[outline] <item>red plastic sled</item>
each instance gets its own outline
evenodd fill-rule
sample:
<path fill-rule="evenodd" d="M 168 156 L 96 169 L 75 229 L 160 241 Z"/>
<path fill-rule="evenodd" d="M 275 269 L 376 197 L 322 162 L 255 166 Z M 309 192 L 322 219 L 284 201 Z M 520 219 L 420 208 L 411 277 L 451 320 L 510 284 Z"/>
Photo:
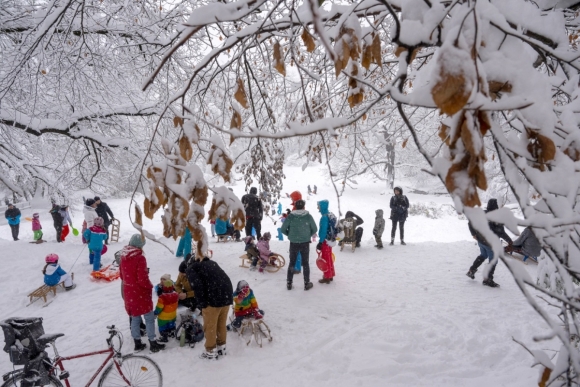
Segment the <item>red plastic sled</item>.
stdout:
<path fill-rule="evenodd" d="M 98 271 L 94 271 L 91 273 L 91 277 L 95 279 L 99 279 L 104 280 L 109 282 L 117 279 L 120 278 L 120 273 L 117 267 L 116 267 L 112 265 L 107 265 L 107 266 Z"/>

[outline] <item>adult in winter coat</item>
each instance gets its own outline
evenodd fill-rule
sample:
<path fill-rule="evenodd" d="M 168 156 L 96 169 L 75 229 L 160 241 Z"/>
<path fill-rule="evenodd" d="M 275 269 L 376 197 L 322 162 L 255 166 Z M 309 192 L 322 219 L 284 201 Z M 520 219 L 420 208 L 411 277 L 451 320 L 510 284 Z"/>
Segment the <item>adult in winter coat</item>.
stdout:
<path fill-rule="evenodd" d="M 360 247 L 360 243 L 362 239 L 363 233 L 363 228 L 358 226 L 363 225 L 364 221 L 362 218 L 351 211 L 347 211 L 345 215 L 345 219 L 348 218 L 352 218 L 356 223 L 355 235 L 356 243 L 356 247 Z"/>
<path fill-rule="evenodd" d="M 539 241 L 534 234 L 530 226 L 527 226 L 524 230 L 520 235 L 513 243 L 513 249 L 510 250 L 520 253 L 524 255 L 524 262 L 530 257 L 538 258 L 541 253 L 542 247 Z"/>
<path fill-rule="evenodd" d="M 107 234 L 107 238 L 104 244 L 108 244 L 109 234 L 109 227 L 114 219 L 114 214 L 106 203 L 101 201 L 100 197 L 95 196 L 94 200 L 96 205 L 95 209 L 98 216 L 103 218 L 104 223 L 104 227 Z"/>
<path fill-rule="evenodd" d="M 191 253 L 192 249 L 192 237 L 191 232 L 190 232 L 188 227 L 186 227 L 185 230 L 184 235 L 180 238 L 176 252 L 176 257 L 184 257 Z"/>
<path fill-rule="evenodd" d="M 491 247 L 483 236 L 474 229 L 470 223 L 467 224 L 474 239 L 476 239 L 480 250 L 480 255 L 475 260 L 466 275 L 472 279 L 474 279 L 474 275 L 481 264 L 488 258 L 490 262 L 494 259 L 493 251 Z M 503 225 L 495 222 L 488 222 L 489 227 L 494 234 L 503 239 L 511 245 L 513 243 L 510 237 L 506 233 Z M 483 281 L 483 285 L 494 287 L 499 287 L 499 285 L 493 281 L 493 278 L 497 262 L 491 267 L 487 276 Z M 486 213 L 499 209 L 497 199 L 491 199 L 488 201 L 487 208 L 485 211 Z"/>
<path fill-rule="evenodd" d="M 381 249 L 383 248 L 382 239 L 382 235 L 384 231 L 385 225 L 385 221 L 383 217 L 383 211 L 382 209 L 378 209 L 375 211 L 376 215 L 375 222 L 373 230 L 373 234 L 375 238 L 377 244 L 375 246 L 376 248 Z"/>
<path fill-rule="evenodd" d="M 67 205 L 61 205 L 60 208 L 59 212 L 62 218 L 61 240 L 59 241 L 64 242 L 66 238 L 70 232 L 69 225 L 73 228 L 72 220 L 69 213 Z"/>
<path fill-rule="evenodd" d="M 305 204 L 304 200 L 299 200 L 295 202 L 296 210 L 292 211 L 283 224 L 280 231 L 290 239 L 290 261 L 287 274 L 287 289 L 291 291 L 296 261 L 298 253 L 301 253 L 302 260 L 305 290 L 308 290 L 314 286 L 310 281 L 309 252 L 309 245 L 311 241 L 311 237 L 318 231 L 318 229 L 312 216 L 305 209 Z"/>
<path fill-rule="evenodd" d="M 255 230 L 259 240 L 261 237 L 261 221 L 263 217 L 263 206 L 262 201 L 257 195 L 257 187 L 251 187 L 250 192 L 242 197 L 241 201 L 244 206 L 245 211 L 246 215 L 246 224 L 245 228 L 246 236 L 252 235 L 252 226 Z"/>
<path fill-rule="evenodd" d="M 5 212 L 5 216 L 11 229 L 13 239 L 15 241 L 19 240 L 18 235 L 19 237 L 19 229 L 21 214 L 20 210 L 11 203 L 9 203 L 6 211 Z"/>
<path fill-rule="evenodd" d="M 333 279 L 335 275 L 335 271 L 332 256 L 332 248 L 326 239 L 329 225 L 329 216 L 328 218 L 329 210 L 329 204 L 328 200 L 322 200 L 318 202 L 318 207 L 321 217 L 319 224 L 319 229 L 318 233 L 319 237 L 319 242 L 316 247 L 317 251 L 320 251 L 320 258 L 322 261 L 320 267 L 323 271 L 323 278 L 319 280 L 319 283 L 329 284 Z"/>
<path fill-rule="evenodd" d="M 140 234 L 134 234 L 131 238 L 128 246 L 124 247 L 121 254 L 120 265 L 119 269 L 122 282 L 122 289 L 125 306 L 127 312 L 131 318 L 131 334 L 135 343 L 135 351 L 139 351 L 146 348 L 146 344 L 141 342 L 140 326 L 141 322 L 140 316 L 143 316 L 145 320 L 146 330 L 150 345 L 150 351 L 156 352 L 166 347 L 156 341 L 155 326 L 155 318 L 153 306 L 152 295 L 153 285 L 150 280 L 147 266 L 147 262 L 142 250 L 145 243 Z"/>
<path fill-rule="evenodd" d="M 215 359 L 226 354 L 227 324 L 227 318 L 230 306 L 233 302 L 233 286 L 229 277 L 215 261 L 211 261 L 207 256 L 202 259 L 194 261 L 185 271 L 198 301 L 198 306 L 202 311 L 204 323 L 204 332 L 206 340 L 205 345 L 205 352 L 200 355 L 201 359 Z"/>
<path fill-rule="evenodd" d="M 396 233 L 397 227 L 397 223 L 399 224 L 401 245 L 405 245 L 404 238 L 404 224 L 408 215 L 409 202 L 407 197 L 403 194 L 403 190 L 399 187 L 394 187 L 394 195 L 390 201 L 391 215 L 390 219 L 392 220 L 391 239 L 390 245 L 394 245 L 394 241 Z"/>
<path fill-rule="evenodd" d="M 54 203 L 52 203 L 52 207 L 50 211 L 48 212 L 51 214 L 53 221 L 53 226 L 55 229 L 57 242 L 61 242 L 63 219 L 60 210 L 60 206 Z"/>
<path fill-rule="evenodd" d="M 216 218 L 215 231 L 218 237 L 225 235 L 230 236 L 235 239 L 236 242 L 240 242 L 241 235 L 239 230 L 235 230 L 234 226 L 228 221 L 224 221 L 219 218 Z"/>

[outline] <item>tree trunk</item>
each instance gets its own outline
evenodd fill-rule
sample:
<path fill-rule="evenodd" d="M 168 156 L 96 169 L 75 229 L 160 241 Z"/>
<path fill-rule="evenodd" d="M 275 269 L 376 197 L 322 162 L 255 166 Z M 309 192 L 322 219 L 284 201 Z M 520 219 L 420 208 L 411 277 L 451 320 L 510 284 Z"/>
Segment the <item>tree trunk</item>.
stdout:
<path fill-rule="evenodd" d="M 386 130 L 384 133 L 384 137 L 386 141 L 386 154 L 387 162 L 385 167 L 387 174 L 387 190 L 392 191 L 394 187 L 395 173 L 395 146 L 394 142 L 389 133 Z"/>

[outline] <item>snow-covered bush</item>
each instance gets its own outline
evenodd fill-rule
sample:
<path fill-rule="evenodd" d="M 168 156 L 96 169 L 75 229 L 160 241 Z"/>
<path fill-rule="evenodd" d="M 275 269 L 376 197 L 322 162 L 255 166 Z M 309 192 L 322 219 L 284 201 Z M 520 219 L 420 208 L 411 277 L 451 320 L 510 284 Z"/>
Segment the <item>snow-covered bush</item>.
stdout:
<path fill-rule="evenodd" d="M 412 202 L 409 208 L 409 215 L 418 216 L 424 216 L 433 219 L 437 219 L 446 216 L 450 216 L 457 215 L 455 210 L 452 206 L 448 205 L 441 205 L 434 202 Z"/>

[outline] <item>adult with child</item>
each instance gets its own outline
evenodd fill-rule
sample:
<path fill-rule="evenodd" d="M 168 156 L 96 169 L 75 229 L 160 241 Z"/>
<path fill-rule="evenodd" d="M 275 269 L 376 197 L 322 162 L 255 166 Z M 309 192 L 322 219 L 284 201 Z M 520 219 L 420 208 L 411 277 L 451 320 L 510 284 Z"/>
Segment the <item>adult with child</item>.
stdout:
<path fill-rule="evenodd" d="M 131 334 L 134 340 L 135 346 L 135 351 L 140 351 L 146 348 L 146 344 L 142 343 L 140 330 L 141 320 L 142 315 L 145 321 L 147 335 L 149 340 L 151 352 L 157 352 L 166 348 L 164 345 L 157 342 L 155 330 L 155 317 L 152 298 L 153 285 L 149 278 L 149 272 L 146 259 L 143 253 L 143 248 L 145 244 L 145 239 L 139 234 L 134 234 L 131 238 L 128 245 L 122 249 L 119 269 L 122 282 L 122 292 L 126 311 L 131 318 Z"/>
<path fill-rule="evenodd" d="M 287 289 L 291 291 L 295 267 L 298 254 L 300 252 L 302 259 L 303 271 L 305 290 L 311 289 L 313 285 L 310 281 L 309 252 L 309 245 L 311 242 L 311 238 L 318 230 L 315 222 L 312 216 L 305 209 L 305 200 L 299 200 L 295 202 L 296 210 L 292 211 L 283 224 L 280 231 L 289 238 L 290 244 L 290 260 L 287 275 Z"/>
<path fill-rule="evenodd" d="M 258 239 L 260 239 L 262 235 L 261 232 L 261 223 L 263 216 L 263 204 L 261 199 L 257 195 L 257 187 L 250 187 L 250 193 L 243 196 L 241 201 L 244 206 L 245 211 L 246 215 L 246 221 L 245 230 L 246 236 L 252 235 L 252 228 L 254 228 Z"/>
<path fill-rule="evenodd" d="M 202 311 L 204 325 L 205 343 L 205 351 L 199 357 L 203 359 L 213 360 L 226 355 L 227 325 L 227 318 L 230 306 L 233 302 L 233 286 L 229 277 L 216 262 L 211 260 L 207 256 L 202 259 L 198 259 L 186 268 L 186 274 L 196 296 L 198 306 Z"/>
<path fill-rule="evenodd" d="M 490 245 L 483 235 L 482 235 L 474 229 L 469 221 L 468 225 L 471 235 L 476 240 L 480 250 L 480 255 L 475 260 L 466 275 L 472 279 L 480 266 L 487 258 L 491 264 L 494 257 L 493 251 Z M 488 222 L 488 225 L 492 232 L 498 237 L 503 239 L 511 245 L 513 244 L 512 239 L 506 234 L 503 224 L 492 222 Z M 495 283 L 493 279 L 495 270 L 497 265 L 497 260 L 491 267 L 486 277 L 484 275 L 483 285 L 491 287 L 499 287 L 499 284 Z M 499 207 L 496 199 L 492 198 L 488 202 L 485 212 L 487 213 L 498 209 Z"/>
<path fill-rule="evenodd" d="M 101 201 L 101 199 L 99 196 L 95 196 L 94 199 L 96 205 L 95 209 L 98 216 L 102 218 L 104 222 L 104 227 L 107 235 L 107 239 L 105 240 L 105 244 L 108 244 L 109 234 L 109 227 L 114 219 L 114 215 L 107 203 Z"/>
<path fill-rule="evenodd" d="M 390 204 L 391 214 L 390 219 L 392 220 L 391 239 L 390 245 L 394 245 L 394 243 L 398 222 L 400 233 L 400 237 L 401 245 L 407 245 L 404 241 L 404 224 L 408 215 L 409 202 L 407 197 L 403 195 L 403 191 L 401 187 L 394 187 L 394 196 L 391 197 Z"/>
<path fill-rule="evenodd" d="M 318 265 L 323 272 L 323 278 L 318 281 L 319 283 L 328 284 L 333 280 L 335 273 L 334 263 L 332 257 L 332 247 L 327 239 L 328 230 L 330 226 L 329 223 L 329 204 L 328 200 L 322 200 L 318 202 L 318 209 L 321 215 L 321 218 L 319 222 L 319 229 L 318 233 L 319 237 L 319 242 L 316 247 L 316 251 L 320 251 L 319 259 L 322 261 Z"/>
<path fill-rule="evenodd" d="M 11 229 L 12 236 L 14 241 L 18 241 L 20 220 L 21 216 L 20 210 L 12 203 L 8 203 L 7 209 L 5 212 L 5 216 Z"/>

